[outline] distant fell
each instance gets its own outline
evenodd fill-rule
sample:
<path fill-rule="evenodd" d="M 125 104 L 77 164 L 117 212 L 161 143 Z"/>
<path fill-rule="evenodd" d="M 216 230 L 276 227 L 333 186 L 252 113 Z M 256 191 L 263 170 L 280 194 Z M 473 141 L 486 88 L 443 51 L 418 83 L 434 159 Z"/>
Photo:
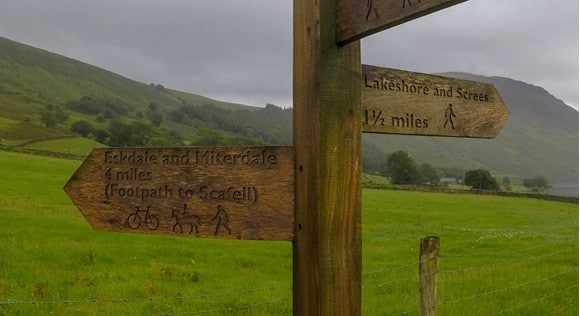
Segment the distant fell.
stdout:
<path fill-rule="evenodd" d="M 0 37 L 0 145 L 8 146 L 21 145 L 34 141 L 82 135 L 109 146 L 163 146 L 222 145 L 292 145 L 292 109 L 284 109 L 271 104 L 259 108 L 213 100 L 199 95 L 173 90 L 160 83 L 142 83 L 79 61 Z M 387 155 L 398 150 L 407 150 L 417 163 L 429 163 L 438 168 L 452 168 L 462 170 L 481 168 L 489 169 L 496 177 L 507 177 L 518 179 L 540 175 L 555 183 L 578 183 L 578 112 L 571 108 L 542 88 L 507 78 L 481 76 L 463 73 L 446 73 L 441 75 L 491 83 L 495 85 L 510 111 L 510 117 L 496 139 L 474 139 L 363 134 L 364 171 L 377 174 L 384 166 Z"/>
<path fill-rule="evenodd" d="M 503 77 L 489 77 L 464 73 L 454 72 L 441 74 L 450 77 L 492 83 L 501 94 L 504 101 L 510 104 L 510 109 L 515 117 L 520 118 L 533 115 L 532 121 L 541 122 L 548 124 L 544 127 L 550 128 L 553 123 L 558 122 L 562 128 L 568 128 L 576 126 L 574 131 L 578 131 L 578 111 L 567 105 L 562 100 L 558 99 L 543 88 L 525 82 Z"/>

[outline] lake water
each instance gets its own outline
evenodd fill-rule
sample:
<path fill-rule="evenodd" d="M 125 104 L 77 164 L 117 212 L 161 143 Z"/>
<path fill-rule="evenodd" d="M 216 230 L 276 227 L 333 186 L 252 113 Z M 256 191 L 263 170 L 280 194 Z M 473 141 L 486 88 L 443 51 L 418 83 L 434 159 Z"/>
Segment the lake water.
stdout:
<path fill-rule="evenodd" d="M 552 188 L 548 191 L 548 194 L 556 195 L 561 196 L 573 196 L 578 197 L 579 195 L 579 187 L 578 183 L 570 183 L 566 184 L 552 184 Z"/>

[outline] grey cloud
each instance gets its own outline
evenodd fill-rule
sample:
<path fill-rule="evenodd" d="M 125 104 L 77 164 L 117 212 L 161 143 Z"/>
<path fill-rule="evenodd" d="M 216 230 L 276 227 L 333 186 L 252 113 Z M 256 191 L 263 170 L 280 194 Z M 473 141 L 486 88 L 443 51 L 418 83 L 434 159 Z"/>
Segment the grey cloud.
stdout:
<path fill-rule="evenodd" d="M 20 0 L 3 2 L 0 14 L 0 35 L 84 61 L 146 83 L 152 82 L 226 101 L 241 102 L 257 106 L 270 102 L 290 107 L 292 96 L 292 0 L 222 0 L 206 1 L 102 0 Z M 471 0 L 407 23 L 362 40 L 363 62 L 381 66 L 424 72 L 464 71 L 478 74 L 510 77 L 542 86 L 571 105 L 578 105 L 578 4 L 577 0 L 553 1 L 525 0 Z"/>
<path fill-rule="evenodd" d="M 571 105 L 578 107 L 578 1 L 528 1 L 472 0 L 456 6 L 381 33 L 369 39 L 364 48 L 364 61 L 375 64 L 386 64 L 395 68 L 399 67 L 421 72 L 461 71 L 492 76 L 505 76 L 542 86 Z"/>

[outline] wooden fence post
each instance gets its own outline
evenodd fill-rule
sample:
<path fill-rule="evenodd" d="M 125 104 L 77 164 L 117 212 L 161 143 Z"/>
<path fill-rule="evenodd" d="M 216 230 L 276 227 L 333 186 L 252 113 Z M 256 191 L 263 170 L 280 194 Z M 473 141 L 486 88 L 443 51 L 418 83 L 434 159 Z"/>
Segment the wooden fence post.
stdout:
<path fill-rule="evenodd" d="M 435 307 L 437 300 L 437 277 L 439 261 L 438 263 L 440 244 L 440 237 L 433 236 L 421 238 L 420 245 L 419 277 L 420 281 L 420 314 L 424 316 L 435 316 Z"/>

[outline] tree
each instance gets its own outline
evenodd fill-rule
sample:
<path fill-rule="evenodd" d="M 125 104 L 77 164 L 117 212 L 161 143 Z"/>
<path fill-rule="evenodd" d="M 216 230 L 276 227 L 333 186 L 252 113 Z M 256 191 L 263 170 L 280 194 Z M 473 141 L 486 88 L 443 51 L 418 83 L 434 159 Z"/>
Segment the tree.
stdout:
<path fill-rule="evenodd" d="M 148 114 L 148 118 L 153 126 L 158 127 L 160 127 L 161 123 L 162 123 L 164 118 L 162 113 L 160 112 L 154 111 L 156 112 L 149 112 Z"/>
<path fill-rule="evenodd" d="M 207 128 L 200 128 L 197 132 L 196 139 L 193 143 L 193 145 L 198 146 L 215 146 L 224 145 L 225 137 L 220 133 L 214 130 Z"/>
<path fill-rule="evenodd" d="M 62 108 L 51 105 L 47 105 L 45 109 L 41 112 L 40 117 L 41 121 L 43 122 L 46 127 L 53 128 L 57 127 L 59 124 L 64 123 L 68 119 L 68 115 Z"/>
<path fill-rule="evenodd" d="M 484 169 L 477 169 L 473 170 L 470 170 L 465 173 L 464 182 L 465 184 L 470 186 L 474 189 L 487 190 L 499 190 L 499 186 L 495 178 L 493 178 L 488 170 Z"/>
<path fill-rule="evenodd" d="M 535 192 L 545 191 L 547 189 L 551 187 L 548 183 L 548 181 L 542 176 L 537 176 L 533 178 L 527 178 L 523 180 L 522 184 L 527 188 Z"/>
<path fill-rule="evenodd" d="M 440 181 L 440 172 L 434 168 L 431 164 L 425 163 L 421 165 L 420 165 L 418 169 L 418 183 L 421 184 L 426 184 L 428 185 L 435 186 L 439 185 Z"/>
<path fill-rule="evenodd" d="M 56 118 L 59 123 L 63 123 L 67 121 L 69 116 L 61 107 L 56 107 L 54 111 L 54 114 Z"/>
<path fill-rule="evenodd" d="M 505 191 L 511 192 L 512 191 L 511 180 L 509 177 L 505 176 L 503 179 L 502 183 L 502 187 L 503 187 Z"/>
<path fill-rule="evenodd" d="M 114 112 L 110 109 L 105 109 L 103 113 L 103 117 L 107 119 L 113 119 L 115 115 L 114 116 Z"/>
<path fill-rule="evenodd" d="M 71 132 L 75 132 L 79 134 L 84 137 L 86 137 L 94 132 L 94 129 L 92 125 L 88 122 L 84 120 L 80 120 L 75 122 L 71 125 Z"/>
<path fill-rule="evenodd" d="M 386 174 L 391 180 L 392 184 L 411 184 L 416 182 L 417 176 L 417 169 L 412 159 L 408 154 L 408 153 L 402 150 L 400 150 L 391 154 L 387 157 L 386 168 Z"/>
<path fill-rule="evenodd" d="M 102 129 L 96 129 L 94 133 L 94 137 L 96 141 L 101 143 L 105 144 L 107 143 L 110 136 L 108 132 Z"/>
<path fill-rule="evenodd" d="M 109 136 L 106 144 L 115 147 L 135 147 L 146 146 L 151 138 L 155 136 L 152 128 L 148 125 L 140 122 L 124 123 L 118 120 L 114 120 L 110 122 L 109 132 Z"/>
<path fill-rule="evenodd" d="M 177 109 L 170 112 L 168 117 L 171 121 L 179 123 L 185 123 L 187 118 L 186 116 L 181 110 Z"/>
<path fill-rule="evenodd" d="M 58 121 L 53 111 L 45 110 L 41 112 L 40 117 L 41 120 L 46 127 L 50 128 L 54 128 L 58 125 Z"/>

